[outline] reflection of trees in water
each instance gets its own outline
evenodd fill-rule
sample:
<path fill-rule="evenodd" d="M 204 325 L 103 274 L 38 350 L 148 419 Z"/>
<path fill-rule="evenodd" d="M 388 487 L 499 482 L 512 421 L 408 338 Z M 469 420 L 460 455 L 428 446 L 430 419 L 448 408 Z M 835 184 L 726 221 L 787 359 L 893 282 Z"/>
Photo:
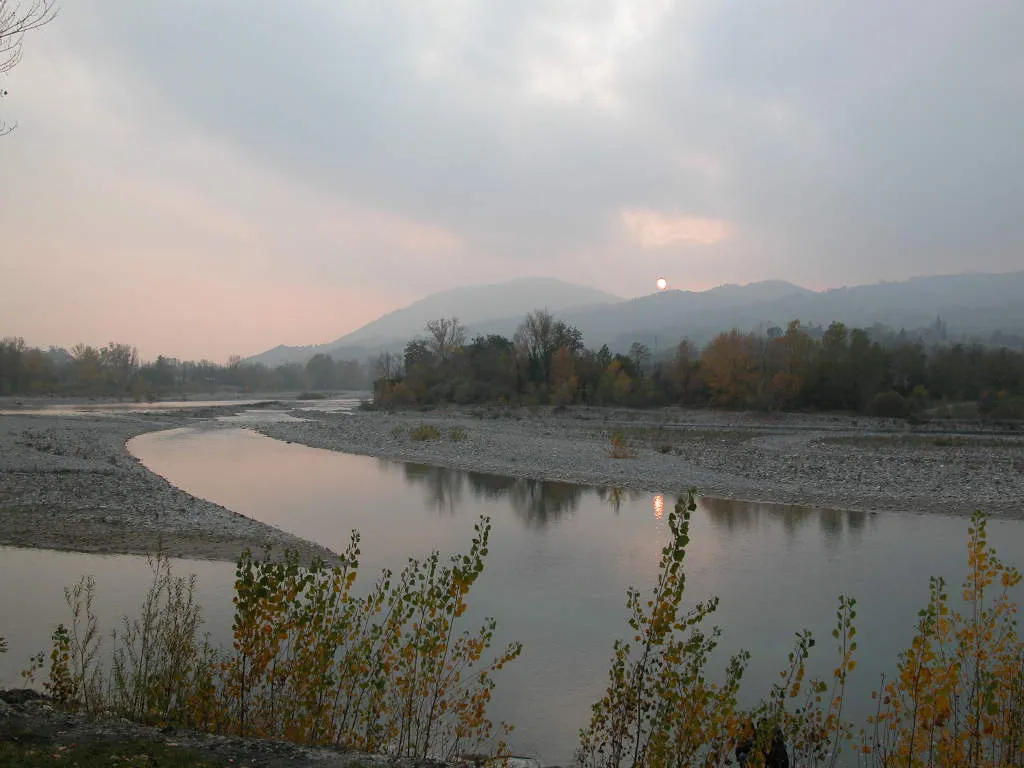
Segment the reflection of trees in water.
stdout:
<path fill-rule="evenodd" d="M 454 514 L 457 508 L 461 506 L 465 473 L 441 467 L 407 463 L 403 467 L 406 480 L 412 485 L 421 485 L 425 491 L 427 506 L 441 513 Z"/>
<path fill-rule="evenodd" d="M 528 524 L 543 527 L 551 520 L 556 520 L 566 513 L 572 514 L 577 509 L 584 489 L 580 486 L 569 483 L 521 479 L 511 487 L 509 497 L 514 509 Z"/>
<path fill-rule="evenodd" d="M 840 544 L 845 534 L 858 538 L 872 514 L 864 512 L 772 504 L 703 497 L 699 503 L 713 524 L 730 532 L 749 529 L 762 522 L 770 524 L 781 524 L 787 535 L 791 537 L 808 524 L 817 523 L 827 545 Z"/>
<path fill-rule="evenodd" d="M 623 488 L 611 487 L 598 487 L 596 490 L 597 494 L 601 501 L 610 505 L 616 514 L 618 514 L 622 503 L 627 500 L 631 502 L 637 501 L 645 495 L 643 492 Z"/>
<path fill-rule="evenodd" d="M 513 509 L 527 524 L 542 527 L 566 514 L 575 511 L 586 488 L 575 484 L 552 481 L 544 481 L 467 471 L 466 476 L 471 489 L 478 498 L 493 499 L 507 497 Z"/>
<path fill-rule="evenodd" d="M 467 472 L 467 479 L 471 490 L 477 498 L 488 499 L 497 499 L 506 495 L 517 480 L 513 477 L 502 475 L 478 472 Z"/>
<path fill-rule="evenodd" d="M 471 472 L 427 465 L 403 463 L 405 477 L 410 484 L 420 486 L 425 490 L 427 505 L 441 513 L 454 514 L 463 502 L 463 490 L 467 485 L 476 498 L 491 500 L 507 498 L 514 511 L 529 525 L 542 527 L 564 515 L 575 511 L 586 488 L 575 484 L 519 478 L 487 473 Z"/>

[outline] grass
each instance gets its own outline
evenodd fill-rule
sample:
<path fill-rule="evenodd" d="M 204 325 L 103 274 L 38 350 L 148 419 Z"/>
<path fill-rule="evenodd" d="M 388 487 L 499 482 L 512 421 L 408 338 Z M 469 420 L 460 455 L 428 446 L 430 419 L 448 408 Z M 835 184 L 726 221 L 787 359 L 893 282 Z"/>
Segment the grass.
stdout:
<path fill-rule="evenodd" d="M 428 424 L 420 424 L 420 425 L 408 428 L 401 425 L 394 426 L 390 431 L 391 439 L 402 439 L 407 435 L 412 441 L 436 441 L 442 439 L 443 433 L 439 428 Z M 462 442 L 468 438 L 468 433 L 463 429 L 456 426 L 447 430 L 447 438 L 453 442 Z"/>
<path fill-rule="evenodd" d="M 30 741 L 26 742 L 0 741 L 0 764 L 8 768 L 48 768 L 55 767 L 72 768 L 220 768 L 229 764 L 227 760 L 212 761 L 189 750 L 157 742 L 138 741 L 126 742 L 104 742 L 72 745 L 46 744 Z"/>
<path fill-rule="evenodd" d="M 684 429 L 657 427 L 618 427 L 607 437 L 612 445 L 609 455 L 613 458 L 631 458 L 634 454 L 627 448 L 627 443 L 645 445 L 662 454 L 683 455 L 686 449 L 702 444 L 711 443 L 722 445 L 737 445 L 765 433 L 752 430 L 726 429 Z M 613 455 L 624 451 L 629 455 Z M 617 440 L 621 445 L 616 445 Z"/>
<path fill-rule="evenodd" d="M 442 436 L 440 429 L 432 425 L 425 424 L 421 424 L 410 429 L 409 434 L 410 439 L 414 441 L 425 441 L 440 440 Z"/>

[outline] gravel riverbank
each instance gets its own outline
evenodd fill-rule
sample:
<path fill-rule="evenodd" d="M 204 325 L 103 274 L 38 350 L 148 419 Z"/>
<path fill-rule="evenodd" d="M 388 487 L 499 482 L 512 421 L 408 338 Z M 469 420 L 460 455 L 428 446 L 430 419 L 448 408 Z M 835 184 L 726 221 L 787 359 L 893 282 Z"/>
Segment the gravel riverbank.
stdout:
<path fill-rule="evenodd" d="M 255 428 L 266 436 L 321 448 L 469 470 L 651 491 L 675 490 L 695 486 L 706 496 L 854 510 L 968 513 L 978 509 L 1000 516 L 1024 518 L 1024 434 L 1006 429 L 996 430 L 976 424 L 946 424 L 911 427 L 902 421 L 857 417 L 792 414 L 768 415 L 681 410 L 637 411 L 602 409 L 511 409 L 463 407 L 424 412 L 357 411 L 351 414 L 295 412 L 305 421 L 262 424 Z M 618 429 L 624 433 L 631 458 L 610 458 L 609 434 Z M 409 431 L 421 425 L 438 428 L 438 439 L 413 440 Z"/>
<path fill-rule="evenodd" d="M 976 424 L 909 426 L 900 421 L 833 416 L 747 414 L 681 410 L 637 411 L 602 409 L 511 409 L 463 407 L 424 412 L 319 412 L 306 409 L 291 411 L 302 421 L 253 420 L 249 426 L 270 437 L 327 449 L 467 470 L 648 491 L 675 491 L 694 486 L 707 496 L 853 510 L 931 512 L 966 514 L 978 508 L 997 516 L 1024 518 L 1024 434 L 983 428 Z M 170 556 L 234 560 L 242 549 L 294 547 L 306 556 L 331 554 L 316 545 L 181 491 L 142 466 L 124 447 L 127 440 L 144 432 L 187 426 L 211 426 L 215 417 L 238 411 L 236 404 L 153 413 L 111 412 L 54 415 L 0 414 L 0 544 L 114 554 L 140 554 L 154 551 L 159 543 Z M 611 458 L 609 436 L 614 430 L 622 430 L 630 458 Z M 411 439 L 411 430 L 424 425 L 438 431 L 424 440 Z"/>
<path fill-rule="evenodd" d="M 142 466 L 125 448 L 126 440 L 146 432 L 199 424 L 217 415 L 231 413 L 232 406 L 159 413 L 106 412 L 84 415 L 0 415 L 0 544 L 108 554 L 143 554 L 155 552 L 159 545 L 169 556 L 234 560 L 245 547 L 259 552 L 264 546 L 296 548 L 305 557 L 331 554 L 326 550 L 282 531 L 183 492 Z"/>

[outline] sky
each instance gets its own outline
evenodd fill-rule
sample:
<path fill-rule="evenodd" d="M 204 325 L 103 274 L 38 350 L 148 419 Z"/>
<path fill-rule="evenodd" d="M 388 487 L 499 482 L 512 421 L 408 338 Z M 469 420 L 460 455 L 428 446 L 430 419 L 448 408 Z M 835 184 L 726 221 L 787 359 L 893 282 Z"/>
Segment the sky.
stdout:
<path fill-rule="evenodd" d="M 222 360 L 278 345 L 327 342 L 416 299 L 451 286 L 548 275 L 631 297 L 651 293 L 658 275 L 684 290 L 776 278 L 818 289 L 927 274 L 1024 269 L 1024 4 L 1017 0 L 941 0 L 886 3 L 875 0 L 428 0 L 218 0 L 65 2 L 55 22 L 25 38 L 23 61 L 1 81 L 0 120 L 19 125 L 0 142 L 0 332 L 41 346 L 133 342 L 143 355 Z"/>

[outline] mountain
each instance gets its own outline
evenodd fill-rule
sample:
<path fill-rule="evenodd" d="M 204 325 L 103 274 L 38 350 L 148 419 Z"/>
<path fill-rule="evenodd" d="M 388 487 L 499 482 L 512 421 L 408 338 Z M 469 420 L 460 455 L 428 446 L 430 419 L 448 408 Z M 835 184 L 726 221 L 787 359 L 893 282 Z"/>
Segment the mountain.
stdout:
<path fill-rule="evenodd" d="M 686 336 L 701 345 L 723 330 L 735 328 L 743 331 L 785 326 L 793 318 L 810 325 L 825 325 L 837 320 L 854 327 L 869 327 L 876 324 L 913 330 L 930 326 L 941 316 L 950 337 L 972 336 L 986 339 L 996 331 L 1024 336 L 1024 271 L 998 274 L 968 274 L 918 277 L 907 280 L 814 291 L 783 281 L 773 280 L 741 285 L 725 285 L 704 291 L 668 290 L 626 301 L 594 289 L 543 278 L 530 278 L 497 285 L 458 288 L 438 293 L 390 313 L 329 344 L 309 347 L 279 347 L 249 359 L 274 366 L 284 362 L 304 362 L 320 351 L 338 359 L 360 359 L 383 350 L 400 351 L 409 339 L 422 335 L 424 323 L 434 318 L 457 316 L 467 327 L 467 338 L 494 333 L 511 337 L 527 312 L 542 307 L 582 330 L 586 346 L 596 349 L 605 343 L 614 351 L 625 351 L 637 340 L 664 351 Z"/>
<path fill-rule="evenodd" d="M 685 336 L 701 344 L 721 331 L 736 328 L 746 331 L 773 326 L 784 327 L 789 320 L 798 319 L 805 324 L 826 325 L 836 320 L 855 327 L 869 327 L 877 323 L 897 328 L 917 329 L 928 326 L 941 316 L 950 335 L 990 336 L 995 330 L 1020 333 L 1024 328 L 1024 271 L 1000 274 L 971 274 L 921 277 L 908 280 L 839 288 L 818 292 L 776 281 L 739 286 L 725 286 L 703 292 L 668 291 L 624 302 L 598 313 L 588 311 L 563 313 L 562 318 L 580 328 L 589 347 L 607 344 L 614 350 L 626 349 L 634 340 L 665 348 Z"/>
<path fill-rule="evenodd" d="M 581 308 L 606 306 L 620 302 L 622 298 L 590 287 L 548 278 L 523 278 L 499 284 L 459 287 L 432 294 L 405 307 L 391 312 L 327 344 L 291 347 L 282 345 L 247 359 L 251 363 L 261 362 L 271 367 L 285 363 L 298 362 L 303 363 L 317 353 L 329 354 L 336 359 L 358 359 L 383 350 L 401 349 L 409 339 L 423 334 L 426 322 L 442 317 L 456 317 L 472 331 L 479 324 L 504 318 L 515 318 L 516 325 L 528 311 L 538 308 L 546 308 L 555 313 Z"/>

